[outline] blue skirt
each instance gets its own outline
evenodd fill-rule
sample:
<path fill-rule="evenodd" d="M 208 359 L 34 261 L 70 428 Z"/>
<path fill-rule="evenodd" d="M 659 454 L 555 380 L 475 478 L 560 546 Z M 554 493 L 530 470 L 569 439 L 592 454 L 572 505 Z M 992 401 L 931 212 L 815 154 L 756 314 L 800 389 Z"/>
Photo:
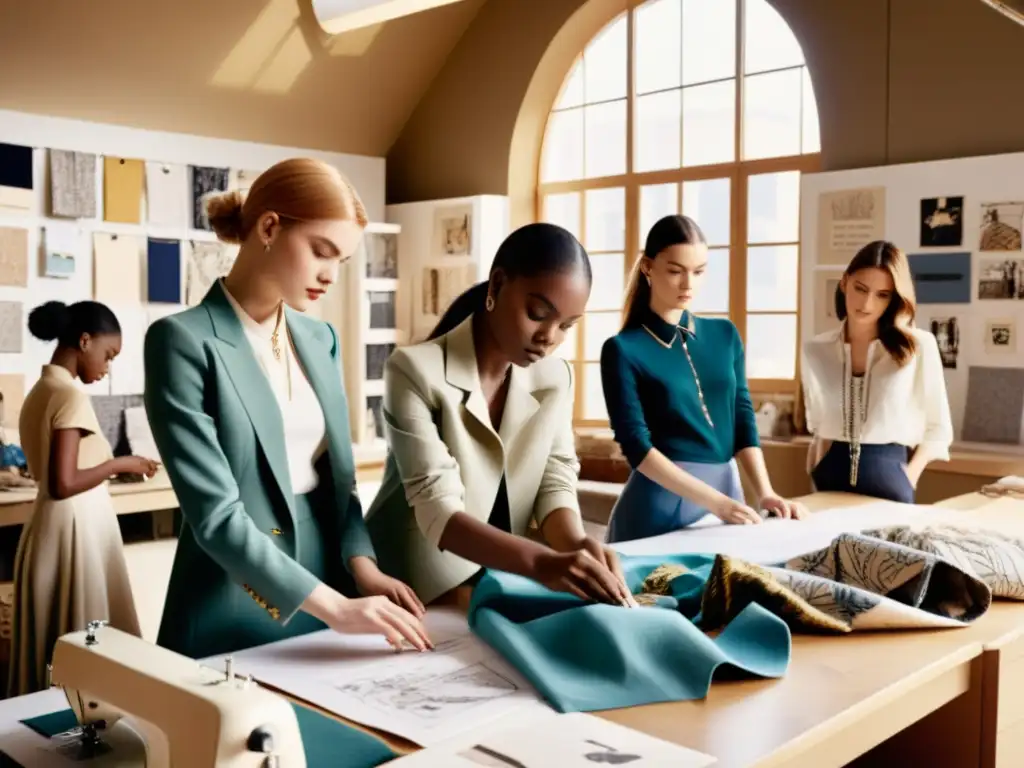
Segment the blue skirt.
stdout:
<path fill-rule="evenodd" d="M 904 503 L 914 503 L 915 491 L 904 469 L 908 461 L 908 450 L 906 446 L 895 444 L 862 444 L 856 486 L 850 485 L 850 448 L 847 442 L 835 441 L 812 471 L 811 476 L 816 492 L 847 492 Z"/>
<path fill-rule="evenodd" d="M 678 530 L 693 524 L 708 514 L 708 510 L 673 493 L 634 470 L 629 477 L 621 494 L 613 507 L 606 537 L 608 544 L 656 536 Z M 726 463 L 716 464 L 685 461 L 675 463 L 678 467 L 733 499 L 744 503 L 744 495 L 737 465 L 734 459 Z"/>

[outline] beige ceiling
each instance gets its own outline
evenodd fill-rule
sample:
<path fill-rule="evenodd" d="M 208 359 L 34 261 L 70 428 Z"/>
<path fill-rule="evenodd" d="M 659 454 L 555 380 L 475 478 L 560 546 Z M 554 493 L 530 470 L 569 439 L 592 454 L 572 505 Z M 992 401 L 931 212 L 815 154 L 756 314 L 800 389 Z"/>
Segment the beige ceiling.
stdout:
<path fill-rule="evenodd" d="M 0 108 L 211 136 L 379 156 L 384 156 L 484 0 L 467 0 L 331 39 L 319 30 L 306 0 L 12 0 L 0 4 Z"/>

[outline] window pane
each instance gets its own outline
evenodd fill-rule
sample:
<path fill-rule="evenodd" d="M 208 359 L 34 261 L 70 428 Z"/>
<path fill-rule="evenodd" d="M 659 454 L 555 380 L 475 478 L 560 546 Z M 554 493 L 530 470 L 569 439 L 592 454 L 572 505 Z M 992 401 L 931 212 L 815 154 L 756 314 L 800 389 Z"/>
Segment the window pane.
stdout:
<path fill-rule="evenodd" d="M 730 162 L 735 159 L 735 81 L 730 80 L 725 82 L 690 87 L 683 90 L 683 165 L 687 167 L 701 165 Z"/>
<path fill-rule="evenodd" d="M 585 145 L 586 155 L 586 177 L 591 178 L 624 174 L 626 169 L 627 128 L 626 123 L 626 100 L 585 107 L 586 113 Z"/>
<path fill-rule="evenodd" d="M 621 251 L 625 245 L 625 197 L 623 188 L 586 190 L 586 232 L 584 244 L 588 251 Z"/>
<path fill-rule="evenodd" d="M 587 104 L 626 97 L 627 93 L 627 14 L 622 14 L 601 32 L 587 47 L 584 54 L 584 63 L 585 99 Z"/>
<path fill-rule="evenodd" d="M 683 213 L 696 221 L 702 229 L 709 246 L 728 246 L 731 241 L 731 231 L 730 227 L 731 217 L 730 182 L 729 178 L 722 178 L 701 181 L 683 182 Z"/>
<path fill-rule="evenodd" d="M 583 365 L 583 410 L 582 417 L 587 420 L 607 420 L 608 417 L 604 399 L 600 368 L 598 363 Z"/>
<path fill-rule="evenodd" d="M 793 312 L 797 311 L 798 262 L 798 248 L 795 244 L 785 246 L 771 246 L 749 247 L 747 253 L 747 309 L 752 312 L 761 311 L 782 311 Z"/>
<path fill-rule="evenodd" d="M 782 243 L 797 242 L 799 237 L 800 175 L 798 170 L 776 173 L 755 175 L 748 178 L 748 243 Z"/>
<path fill-rule="evenodd" d="M 678 89 L 660 93 L 637 97 L 635 102 L 634 171 L 641 172 L 674 168 L 680 168 L 681 132 L 681 93 Z"/>
<path fill-rule="evenodd" d="M 577 345 L 578 325 L 574 325 L 565 334 L 563 342 L 556 348 L 552 354 L 570 361 L 575 360 L 577 356 Z"/>
<path fill-rule="evenodd" d="M 584 339 L 584 359 L 588 361 L 599 361 L 603 344 L 609 338 L 617 334 L 621 326 L 622 317 L 620 311 L 610 312 L 589 313 L 585 316 Z"/>
<path fill-rule="evenodd" d="M 558 225 L 571 232 L 578 239 L 582 240 L 582 233 L 580 224 L 581 206 L 581 195 L 577 193 L 558 194 L 546 195 L 543 200 L 543 217 L 546 222 Z"/>
<path fill-rule="evenodd" d="M 644 186 L 640 188 L 640 207 L 639 246 L 641 251 L 646 241 L 647 234 L 656 222 L 664 216 L 676 214 L 679 210 L 678 196 L 679 192 L 678 184 L 665 184 Z"/>
<path fill-rule="evenodd" d="M 682 47 L 683 51 L 682 71 L 684 84 L 691 84 L 726 78 L 735 76 L 736 9 L 735 0 L 686 0 L 683 9 Z"/>
<path fill-rule="evenodd" d="M 727 313 L 729 309 L 729 284 L 730 266 L 729 262 L 730 254 L 727 249 L 713 249 L 709 251 L 708 266 L 699 289 L 695 293 L 690 306 L 691 310 L 702 315 L 706 313 Z"/>
<path fill-rule="evenodd" d="M 645 93 L 678 87 L 681 83 L 681 0 L 653 0 L 639 7 L 635 12 L 634 24 L 635 28 L 635 87 L 637 93 Z"/>
<path fill-rule="evenodd" d="M 584 158 L 583 109 L 576 109 L 563 112 L 554 112 L 549 116 L 544 143 L 541 176 L 544 182 L 576 180 L 583 177 Z"/>
<path fill-rule="evenodd" d="M 796 155 L 801 153 L 801 69 L 794 69 L 747 77 L 744 86 L 744 159 L 755 159 Z"/>
<path fill-rule="evenodd" d="M 808 68 L 802 69 L 802 153 L 813 153 L 820 152 L 820 138 L 819 119 L 815 95 Z"/>
<path fill-rule="evenodd" d="M 622 307 L 625 284 L 625 264 L 623 254 L 598 254 L 591 257 L 593 280 L 590 299 L 587 305 L 588 310 L 618 310 Z"/>
<path fill-rule="evenodd" d="M 776 315 L 759 315 L 749 314 L 747 318 L 746 347 L 747 375 L 748 379 L 791 379 L 795 376 L 796 360 L 797 318 L 796 314 Z"/>
<path fill-rule="evenodd" d="M 555 108 L 560 110 L 572 107 L 582 106 L 584 102 L 583 58 L 580 56 L 566 80 L 563 84 L 563 88 Z"/>
<path fill-rule="evenodd" d="M 754 73 L 800 65 L 804 63 L 802 50 L 787 22 L 782 17 L 766 0 L 745 0 L 745 38 L 744 43 L 745 73 Z"/>

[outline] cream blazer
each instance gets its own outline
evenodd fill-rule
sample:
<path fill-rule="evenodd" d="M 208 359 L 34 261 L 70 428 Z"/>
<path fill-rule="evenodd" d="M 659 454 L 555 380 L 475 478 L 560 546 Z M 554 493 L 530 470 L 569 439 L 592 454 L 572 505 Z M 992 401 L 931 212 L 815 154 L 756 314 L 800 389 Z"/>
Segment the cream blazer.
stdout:
<path fill-rule="evenodd" d="M 497 431 L 492 427 L 478 374 L 471 318 L 444 336 L 394 351 L 386 364 L 384 410 L 389 451 L 382 487 L 367 513 L 367 524 L 381 569 L 409 584 L 424 602 L 430 602 L 474 575 L 481 566 L 438 548 L 440 539 L 450 517 L 460 511 L 487 523 L 504 473 L 506 481 L 512 534 L 525 535 L 531 518 L 541 524 L 552 511 L 566 507 L 580 515 L 576 490 L 579 467 L 572 426 L 573 380 L 570 364 L 559 358 L 546 358 L 525 369 L 513 366 L 502 420 Z"/>

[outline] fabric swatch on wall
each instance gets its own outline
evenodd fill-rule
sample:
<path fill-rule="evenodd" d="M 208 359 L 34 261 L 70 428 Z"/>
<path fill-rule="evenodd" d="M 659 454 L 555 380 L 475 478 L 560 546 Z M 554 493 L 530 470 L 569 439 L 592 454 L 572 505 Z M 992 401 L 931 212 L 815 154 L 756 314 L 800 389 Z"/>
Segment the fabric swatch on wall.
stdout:
<path fill-rule="evenodd" d="M 263 172 L 252 170 L 232 168 L 230 170 L 229 189 L 247 193 L 253 183 L 259 176 Z"/>
<path fill-rule="evenodd" d="M 94 233 L 93 238 L 94 283 L 93 294 L 96 301 L 111 304 L 126 304 L 141 303 L 141 251 L 139 241 L 137 237 L 104 233 Z"/>
<path fill-rule="evenodd" d="M 25 395 L 25 378 L 23 374 L 0 374 L 0 393 L 2 397 L 2 427 L 17 429 L 20 415 Z"/>
<path fill-rule="evenodd" d="M 48 152 L 50 156 L 50 178 L 51 214 L 56 217 L 79 218 L 96 218 L 96 154 L 52 149 Z"/>
<path fill-rule="evenodd" d="M 77 259 L 81 251 L 81 231 L 73 228 L 61 227 L 53 227 L 45 230 L 44 237 L 44 246 L 42 255 L 41 274 L 46 277 L 52 278 L 69 279 L 75 274 Z"/>
<path fill-rule="evenodd" d="M 962 431 L 962 440 L 970 442 L 1020 444 L 1022 440 L 1022 420 L 1024 416 L 1024 369 L 971 366 L 969 370 L 968 385 Z"/>
<path fill-rule="evenodd" d="M 149 302 L 181 304 L 181 245 L 179 241 L 149 238 L 147 248 L 147 294 Z"/>
<path fill-rule="evenodd" d="M 916 297 L 919 304 L 971 303 L 971 254 L 967 252 L 955 252 L 953 253 L 921 253 L 908 255 L 908 260 L 914 282 Z"/>
<path fill-rule="evenodd" d="M 23 349 L 23 306 L 21 302 L 13 301 L 0 301 L 0 353 L 21 353 Z"/>
<path fill-rule="evenodd" d="M 144 164 L 142 160 L 113 157 L 104 157 L 104 221 L 135 224 L 141 223 L 141 206 L 143 187 Z"/>
<path fill-rule="evenodd" d="M 0 286 L 27 287 L 28 279 L 28 230 L 23 228 L 16 228 L 0 227 Z"/>
<path fill-rule="evenodd" d="M 156 162 L 146 162 L 146 173 L 147 218 L 150 224 L 174 227 L 185 228 L 189 226 L 189 196 L 187 170 L 185 165 Z"/>
<path fill-rule="evenodd" d="M 20 210 L 31 210 L 33 203 L 33 147 L 0 143 L 0 208 L 8 208 Z"/>
<path fill-rule="evenodd" d="M 186 288 L 186 305 L 195 306 L 201 302 L 216 280 L 228 274 L 237 255 L 237 248 L 226 246 L 218 242 L 190 241 Z"/>
<path fill-rule="evenodd" d="M 205 209 L 205 199 L 208 195 L 228 190 L 229 172 L 226 168 L 192 166 L 193 215 L 193 229 L 211 231 Z"/>

